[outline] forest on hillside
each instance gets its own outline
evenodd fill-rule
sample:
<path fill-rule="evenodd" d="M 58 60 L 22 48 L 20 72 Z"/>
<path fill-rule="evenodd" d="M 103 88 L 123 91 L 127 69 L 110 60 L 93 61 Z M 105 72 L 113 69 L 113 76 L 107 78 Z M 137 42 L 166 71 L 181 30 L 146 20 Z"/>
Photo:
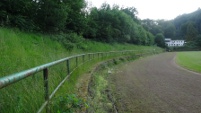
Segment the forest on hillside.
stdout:
<path fill-rule="evenodd" d="M 150 32 L 155 36 L 160 36 L 166 38 L 170 38 L 174 40 L 181 39 L 185 40 L 186 44 L 185 46 L 194 49 L 200 49 L 201 47 L 201 10 L 200 8 L 195 11 L 191 13 L 187 14 L 183 14 L 176 17 L 175 19 L 171 20 L 156 20 L 146 19 L 141 21 L 145 29 Z"/>
<path fill-rule="evenodd" d="M 179 39 L 183 39 L 188 43 L 186 44 L 200 49 L 201 45 L 201 9 L 189 14 L 184 14 L 179 16 L 172 20 L 156 20 L 146 19 L 142 20 L 137 17 L 138 12 L 135 7 L 120 7 L 117 5 L 110 6 L 110 5 L 104 2 L 100 8 L 94 7 L 89 7 L 86 1 L 82 0 L 16 0 L 0 0 L 0 27 L 16 28 L 28 32 L 38 32 L 46 34 L 57 35 L 61 36 L 57 40 L 67 41 L 73 34 L 73 37 L 77 36 L 92 40 L 109 43 L 129 43 L 139 45 L 157 45 L 165 48 L 164 38 Z"/>

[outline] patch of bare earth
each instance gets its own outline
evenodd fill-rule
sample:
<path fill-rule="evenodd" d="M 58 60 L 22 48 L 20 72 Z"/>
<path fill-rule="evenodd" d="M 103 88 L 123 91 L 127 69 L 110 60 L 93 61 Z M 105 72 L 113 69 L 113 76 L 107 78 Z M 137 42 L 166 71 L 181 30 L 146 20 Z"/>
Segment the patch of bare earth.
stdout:
<path fill-rule="evenodd" d="M 114 87 L 113 95 L 115 96 L 115 103 L 117 107 L 119 113 L 201 113 L 201 76 L 198 74 L 192 73 L 179 68 L 173 63 L 173 59 L 176 53 L 162 53 L 164 54 L 156 55 L 140 59 L 133 62 L 120 67 L 115 73 L 111 75 L 109 81 Z"/>
<path fill-rule="evenodd" d="M 86 101 L 87 101 L 88 95 L 90 94 L 88 94 L 89 92 L 88 91 L 91 79 L 92 74 L 96 71 L 98 67 L 101 63 L 98 63 L 98 64 L 94 66 L 91 70 L 91 71 L 88 72 L 79 77 L 79 78 L 76 85 L 77 92 L 78 96 Z M 82 106 L 84 107 L 78 112 L 85 113 L 87 110 L 86 106 Z"/>
<path fill-rule="evenodd" d="M 77 93 L 79 97 L 80 97 L 86 101 L 87 100 L 88 90 L 88 85 L 90 81 L 91 75 L 91 73 L 87 73 L 83 75 L 78 79 L 78 81 L 76 85 L 77 90 L 78 89 Z M 86 107 L 84 106 L 80 112 L 84 113 L 85 111 L 86 113 Z"/>

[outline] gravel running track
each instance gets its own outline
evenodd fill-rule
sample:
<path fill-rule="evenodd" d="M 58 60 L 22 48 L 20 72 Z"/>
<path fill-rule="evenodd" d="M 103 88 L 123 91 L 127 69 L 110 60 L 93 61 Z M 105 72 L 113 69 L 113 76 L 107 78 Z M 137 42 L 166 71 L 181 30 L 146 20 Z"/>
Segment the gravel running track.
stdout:
<path fill-rule="evenodd" d="M 113 95 L 116 99 L 115 103 L 119 113 L 201 113 L 201 74 L 197 74 L 183 69 L 176 65 L 174 61 L 174 57 L 176 56 L 176 53 L 162 53 L 162 54 L 145 57 L 120 67 L 116 73 L 110 76 L 110 81 L 114 87 L 114 93 Z"/>

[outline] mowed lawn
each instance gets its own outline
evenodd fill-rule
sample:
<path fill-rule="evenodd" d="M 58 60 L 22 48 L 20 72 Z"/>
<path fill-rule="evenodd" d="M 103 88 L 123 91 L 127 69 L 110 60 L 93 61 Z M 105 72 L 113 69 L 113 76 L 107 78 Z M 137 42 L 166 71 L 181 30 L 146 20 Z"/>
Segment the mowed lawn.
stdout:
<path fill-rule="evenodd" d="M 176 60 L 177 64 L 178 64 L 183 67 L 188 69 L 194 71 L 201 73 L 201 52 L 178 52 L 177 55 Z"/>

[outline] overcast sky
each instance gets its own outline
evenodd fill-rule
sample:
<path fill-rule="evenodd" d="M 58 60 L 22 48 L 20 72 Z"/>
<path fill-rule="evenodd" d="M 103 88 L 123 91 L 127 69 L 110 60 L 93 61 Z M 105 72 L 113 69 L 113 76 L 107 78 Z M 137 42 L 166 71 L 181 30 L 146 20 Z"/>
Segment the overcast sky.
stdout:
<path fill-rule="evenodd" d="M 153 19 L 164 19 L 168 20 L 173 19 L 177 16 L 185 13 L 189 13 L 194 11 L 198 9 L 200 7 L 201 9 L 201 0 L 88 0 L 92 5 L 93 6 L 100 7 L 102 3 L 106 2 L 110 4 L 111 6 L 114 4 L 116 4 L 120 6 L 129 7 L 135 7 L 137 10 L 139 14 L 138 15 L 139 18 L 144 19 L 148 18 Z"/>

